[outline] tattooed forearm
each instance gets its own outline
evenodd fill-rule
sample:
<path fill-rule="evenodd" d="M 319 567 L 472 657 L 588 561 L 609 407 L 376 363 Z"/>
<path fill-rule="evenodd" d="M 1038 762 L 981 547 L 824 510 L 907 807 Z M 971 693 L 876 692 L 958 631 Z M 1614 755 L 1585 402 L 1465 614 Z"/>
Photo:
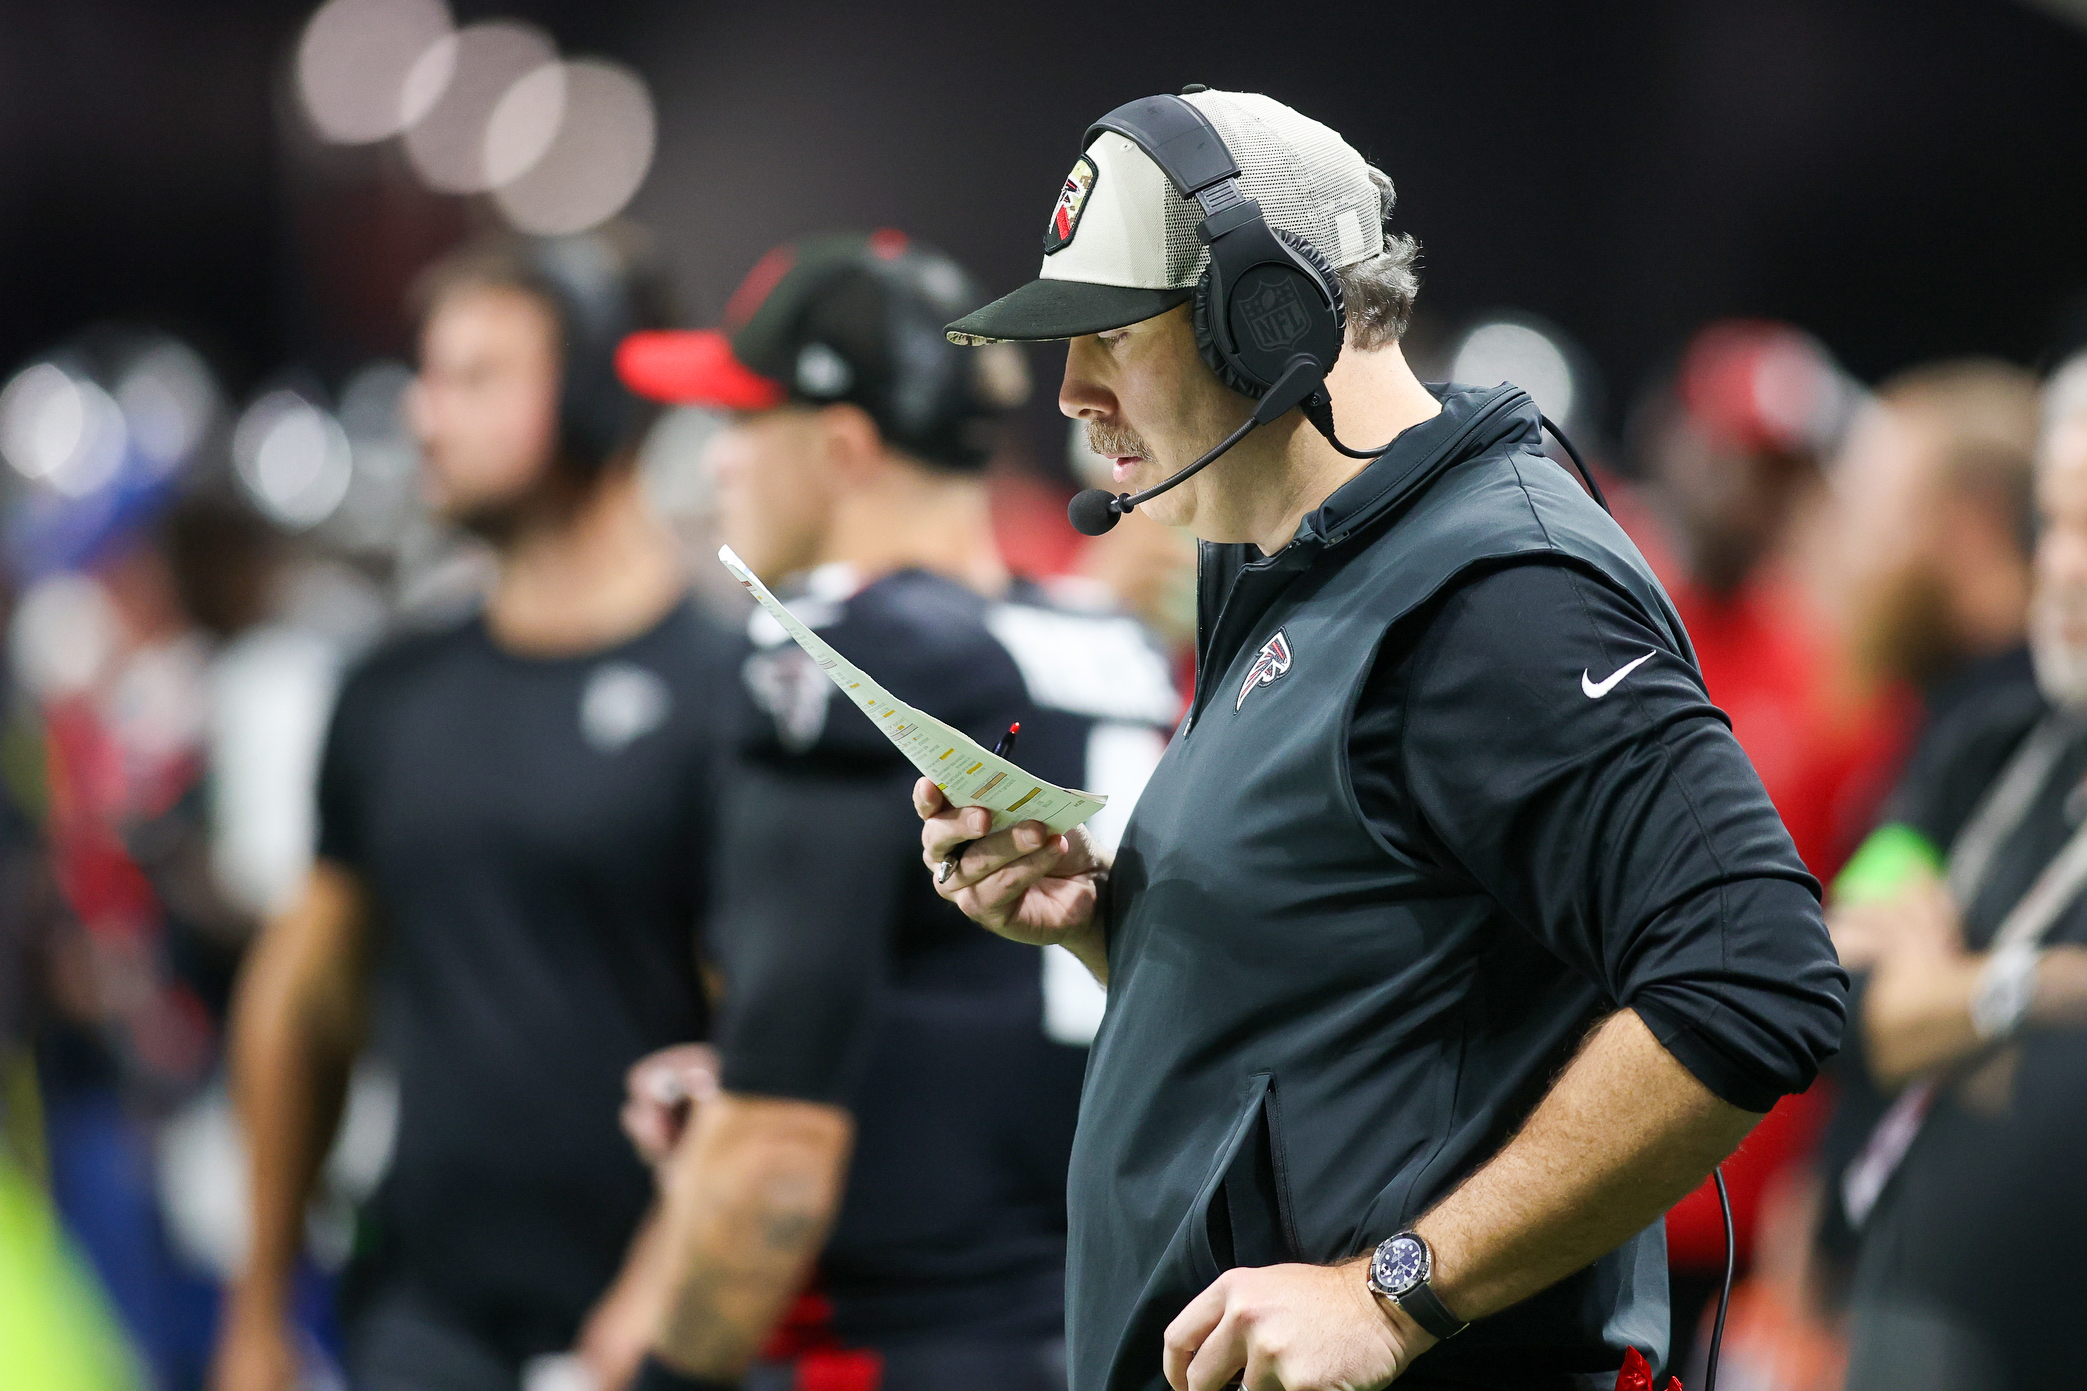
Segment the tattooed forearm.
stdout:
<path fill-rule="evenodd" d="M 727 1094 L 703 1102 L 691 1133 L 670 1163 L 665 1210 L 678 1286 L 655 1344 L 665 1361 L 693 1375 L 738 1380 L 802 1284 L 833 1220 L 852 1136 L 852 1122 L 845 1112 L 827 1106 Z"/>

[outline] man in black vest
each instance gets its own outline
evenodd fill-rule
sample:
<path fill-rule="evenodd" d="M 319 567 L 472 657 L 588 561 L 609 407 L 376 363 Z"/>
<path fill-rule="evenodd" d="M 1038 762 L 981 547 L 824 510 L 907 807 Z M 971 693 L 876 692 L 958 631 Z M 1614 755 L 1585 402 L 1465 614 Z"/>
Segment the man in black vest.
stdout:
<path fill-rule="evenodd" d="M 1098 123 L 1053 212 L 1040 279 L 950 327 L 961 340 L 1070 338 L 1061 401 L 1126 488 L 1150 488 L 1258 418 L 1234 451 L 1152 502 L 1152 513 L 1202 537 L 1197 697 L 1108 863 L 1082 834 L 1053 838 L 1033 822 L 987 837 L 984 815 L 916 785 L 927 863 L 976 838 L 941 891 L 988 928 L 1019 941 L 1067 945 L 1109 986 L 1109 1005 L 1090 1063 L 1070 1179 L 1069 1351 L 1075 1391 L 1286 1387 L 1609 1387 L 1633 1348 L 1659 1366 L 1669 1337 L 1661 1212 L 1705 1177 L 1781 1094 L 1802 1089 L 1839 1041 L 1846 984 L 1820 920 L 1817 895 L 1759 782 L 1703 688 L 1683 626 L 1629 538 L 1541 451 L 1536 407 L 1514 386 L 1422 388 L 1397 347 L 1415 289 L 1412 240 L 1385 233 L 1392 187 L 1333 132 L 1264 97 L 1198 90 L 1131 104 Z M 1299 252 L 1289 291 L 1260 277 L 1279 243 Z M 1317 362 L 1266 355 L 1254 381 L 1254 348 L 1304 342 Z M 1260 235 L 1263 261 L 1241 267 L 1223 239 Z M 1333 316 L 1324 343 L 1311 346 L 1312 314 Z M 1106 526 L 1105 496 L 1075 519 Z"/>

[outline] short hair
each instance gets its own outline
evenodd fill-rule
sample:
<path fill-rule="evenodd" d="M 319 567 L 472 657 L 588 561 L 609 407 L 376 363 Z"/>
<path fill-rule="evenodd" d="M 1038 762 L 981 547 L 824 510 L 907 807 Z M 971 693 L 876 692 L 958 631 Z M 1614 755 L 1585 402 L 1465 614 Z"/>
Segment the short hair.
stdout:
<path fill-rule="evenodd" d="M 466 290 L 501 288 L 523 291 L 540 300 L 560 329 L 574 308 L 574 276 L 558 273 L 570 263 L 584 270 L 583 278 L 611 286 L 630 302 L 631 315 L 643 327 L 657 327 L 672 320 L 672 308 L 666 282 L 649 237 L 634 224 L 614 220 L 590 231 L 561 238 L 544 238 L 500 231 L 478 234 L 437 258 L 414 278 L 407 292 L 407 308 L 414 322 L 421 323 L 450 295 Z M 590 247 L 591 254 L 578 262 L 546 250 L 562 244 Z"/>
<path fill-rule="evenodd" d="M 1419 287 L 1418 260 L 1421 246 L 1408 234 L 1390 232 L 1389 225 L 1396 197 L 1391 179 L 1373 166 L 1367 171 L 1379 194 L 1380 214 L 1386 225 L 1383 252 L 1335 270 L 1343 299 L 1348 345 L 1358 350 L 1372 350 L 1399 341 L 1407 330 Z"/>
<path fill-rule="evenodd" d="M 1990 499 L 2021 525 L 2026 549 L 2034 514 L 2034 464 L 2038 433 L 2038 392 L 2035 377 L 2024 369 L 1994 358 L 1964 358 L 1923 365 L 1894 376 L 1877 389 L 1880 402 L 1905 415 L 1935 438 L 1941 475 L 1947 484 L 1973 496 Z"/>
<path fill-rule="evenodd" d="M 417 277 L 409 291 L 408 306 L 420 326 L 450 297 L 469 290 L 502 289 L 522 292 L 544 308 L 561 365 L 559 456 L 587 472 L 630 453 L 658 413 L 657 404 L 632 396 L 617 378 L 613 361 L 619 344 L 630 331 L 660 327 L 672 319 L 666 282 L 643 232 L 629 223 L 611 222 L 588 232 L 553 238 L 533 238 L 511 233 L 492 234 L 470 241 L 436 261 Z"/>

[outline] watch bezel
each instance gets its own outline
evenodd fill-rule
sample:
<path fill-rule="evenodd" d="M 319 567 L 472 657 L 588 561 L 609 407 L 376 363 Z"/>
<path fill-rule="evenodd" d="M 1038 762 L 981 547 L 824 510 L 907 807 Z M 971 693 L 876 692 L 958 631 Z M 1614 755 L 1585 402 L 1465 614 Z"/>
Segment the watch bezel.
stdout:
<path fill-rule="evenodd" d="M 1369 1269 L 1369 1284 L 1374 1291 L 1396 1302 L 1427 1283 L 1432 1273 L 1432 1250 L 1424 1238 L 1409 1230 L 1396 1233 L 1378 1245 L 1373 1253 Z M 1388 1279 L 1391 1247 L 1402 1242 L 1409 1242 L 1418 1248 L 1420 1255 L 1418 1270 L 1413 1279 L 1395 1285 Z"/>

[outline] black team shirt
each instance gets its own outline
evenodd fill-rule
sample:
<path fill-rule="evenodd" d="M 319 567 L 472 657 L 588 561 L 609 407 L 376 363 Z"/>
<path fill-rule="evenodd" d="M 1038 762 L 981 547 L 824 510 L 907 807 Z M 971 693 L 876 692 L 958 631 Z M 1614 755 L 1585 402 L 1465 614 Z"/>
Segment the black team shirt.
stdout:
<path fill-rule="evenodd" d="M 581 1318 L 612 1278 L 652 1194 L 651 1180 L 618 1128 L 625 1070 L 643 1054 L 708 1032 L 696 961 L 714 798 L 715 703 L 723 672 L 720 635 L 685 602 L 646 632 L 604 651 L 559 660 L 517 656 L 496 647 L 482 620 L 389 643 L 350 676 L 339 699 L 322 765 L 320 854 L 352 871 L 372 895 L 381 1040 L 400 1077 L 400 1110 L 394 1160 L 366 1218 L 358 1276 L 376 1289 L 403 1286 L 509 1360 L 568 1347 Z"/>
<path fill-rule="evenodd" d="M 719 898 L 708 929 L 725 984 L 718 1038 L 726 1090 L 845 1106 L 858 1126 L 843 1205 L 818 1270 L 842 1342 L 887 1347 L 912 1342 L 1043 1343 L 1062 1331 L 1066 1171 L 1092 1020 L 1078 1021 L 1083 992 L 1098 1013 L 1098 989 L 1073 960 L 992 936 L 938 897 L 921 857 L 911 765 L 764 612 L 753 612 L 739 683 L 748 721 L 720 835 Z M 895 572 L 861 588 L 844 567 L 825 567 L 788 604 L 808 625 L 893 692 L 991 747 L 1015 720 L 1022 724 L 1014 759 L 1039 777 L 1112 795 L 1090 828 L 1106 840 L 1121 826 L 1179 708 L 1163 658 L 1128 617 L 1054 606 L 1037 587 L 1020 582 L 999 602 L 920 570 Z"/>

